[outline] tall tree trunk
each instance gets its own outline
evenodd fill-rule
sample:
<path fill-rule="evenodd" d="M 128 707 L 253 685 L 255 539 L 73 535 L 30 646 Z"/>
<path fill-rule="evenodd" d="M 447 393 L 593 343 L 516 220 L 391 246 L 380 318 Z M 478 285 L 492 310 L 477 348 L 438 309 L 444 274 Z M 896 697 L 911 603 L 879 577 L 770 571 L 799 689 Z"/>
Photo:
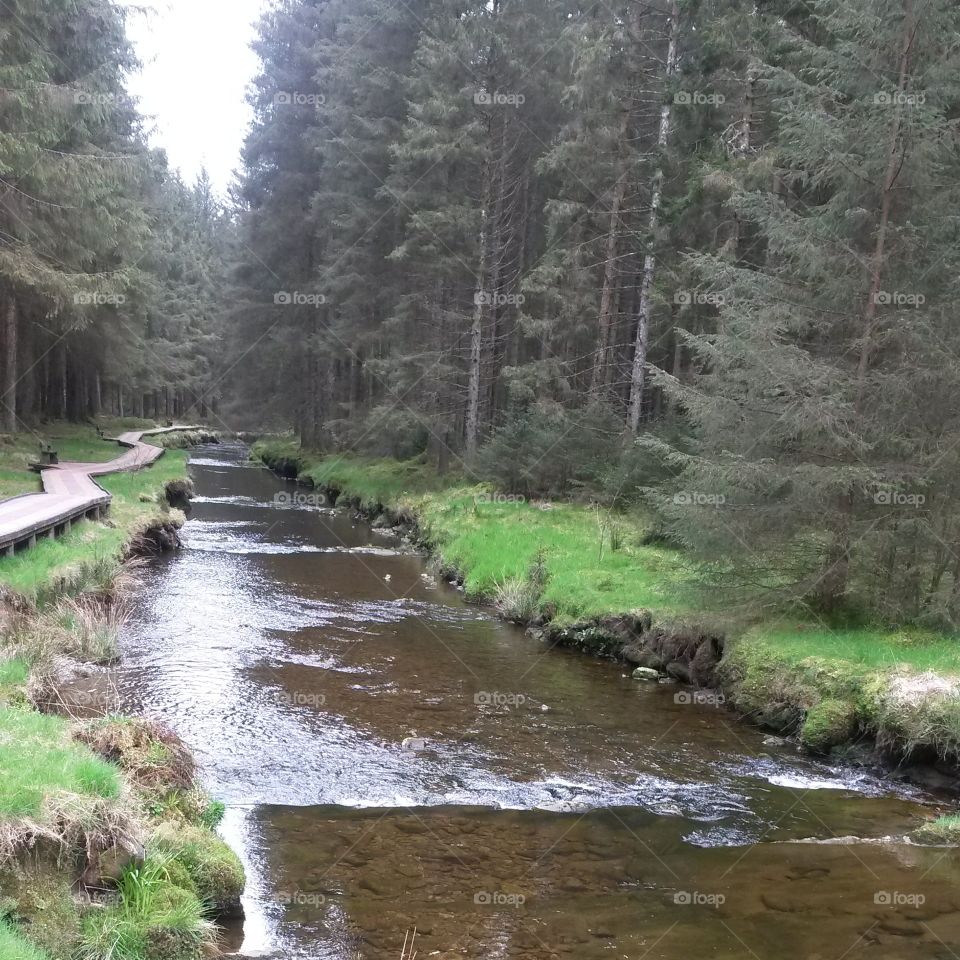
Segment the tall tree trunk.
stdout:
<path fill-rule="evenodd" d="M 858 423 L 862 426 L 873 338 L 875 332 L 878 295 L 881 291 L 884 268 L 888 254 L 887 243 L 890 217 L 897 180 L 902 169 L 906 147 L 903 137 L 903 103 L 908 84 L 911 56 L 916 28 L 911 0 L 904 0 L 905 16 L 898 71 L 898 91 L 887 151 L 887 162 L 881 189 L 878 222 L 873 250 L 869 263 L 868 290 L 864 309 L 855 383 L 854 409 Z M 846 592 L 849 576 L 855 493 L 851 490 L 842 495 L 839 506 L 839 515 L 825 560 L 824 569 L 817 584 L 815 593 L 818 607 L 827 611 L 835 609 Z"/>
<path fill-rule="evenodd" d="M 600 397 L 608 383 L 612 349 L 611 336 L 614 320 L 614 305 L 616 296 L 621 223 L 621 211 L 629 178 L 628 170 L 624 169 L 614 184 L 605 254 L 604 274 L 599 316 L 597 346 L 591 380 L 590 393 L 595 397 Z M 627 136 L 626 114 L 621 129 L 621 142 Z"/>
<path fill-rule="evenodd" d="M 2 421 L 4 432 L 12 434 L 17 432 L 16 388 L 17 384 L 17 354 L 18 350 L 17 339 L 18 314 L 15 293 L 10 289 L 4 312 L 3 340 L 4 348 L 3 371 L 3 402 Z"/>
<path fill-rule="evenodd" d="M 493 164 L 488 162 L 485 177 L 479 248 L 479 260 L 470 334 L 470 356 L 465 430 L 466 462 L 471 465 L 475 460 L 478 447 L 483 346 L 483 335 L 487 325 L 488 308 L 493 294 L 487 289 L 490 270 L 489 258 L 490 234 L 489 214 L 492 195 Z"/>
<path fill-rule="evenodd" d="M 659 161 L 652 181 L 648 249 L 644 261 L 631 379 L 631 388 L 629 408 L 629 428 L 632 435 L 637 436 L 641 416 L 645 383 L 652 291 L 656 273 L 655 234 L 658 226 L 664 179 L 663 156 L 669 137 L 671 113 L 671 106 L 668 100 L 661 107 L 658 137 Z M 665 73 L 665 85 L 669 91 L 671 79 L 677 70 L 680 13 L 678 0 L 673 0 L 670 19 L 670 32 Z"/>

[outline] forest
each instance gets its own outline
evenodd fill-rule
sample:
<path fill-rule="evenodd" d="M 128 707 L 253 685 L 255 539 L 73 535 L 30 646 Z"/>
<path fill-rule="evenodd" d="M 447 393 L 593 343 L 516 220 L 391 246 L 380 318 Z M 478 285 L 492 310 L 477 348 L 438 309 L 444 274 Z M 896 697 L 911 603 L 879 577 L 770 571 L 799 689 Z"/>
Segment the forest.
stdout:
<path fill-rule="evenodd" d="M 187 185 L 147 143 L 148 122 L 124 87 L 135 60 L 125 33 L 125 10 L 109 0 L 13 0 L 0 15 L 0 248 L 3 424 L 11 435 L 53 418 L 193 416 L 236 429 L 294 432 L 305 449 L 425 461 L 521 496 L 583 499 L 612 507 L 642 503 L 655 514 L 657 540 L 688 548 L 710 573 L 766 603 L 796 602 L 825 615 L 954 626 L 960 621 L 958 351 L 960 140 L 960 9 L 948 0 L 636 0 L 584 3 L 556 0 L 276 0 L 262 17 L 255 49 L 262 65 L 249 94 L 254 116 L 230 196 L 218 197 L 206 177 Z"/>

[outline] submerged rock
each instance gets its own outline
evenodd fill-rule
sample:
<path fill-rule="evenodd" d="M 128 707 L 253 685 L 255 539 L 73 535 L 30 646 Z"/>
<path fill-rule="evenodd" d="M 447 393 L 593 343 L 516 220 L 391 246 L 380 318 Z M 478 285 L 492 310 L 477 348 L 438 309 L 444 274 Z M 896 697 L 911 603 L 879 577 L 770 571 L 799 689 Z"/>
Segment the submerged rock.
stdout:
<path fill-rule="evenodd" d="M 636 668 L 631 675 L 633 679 L 658 682 L 660 676 L 657 670 L 647 667 L 641 667 Z"/>

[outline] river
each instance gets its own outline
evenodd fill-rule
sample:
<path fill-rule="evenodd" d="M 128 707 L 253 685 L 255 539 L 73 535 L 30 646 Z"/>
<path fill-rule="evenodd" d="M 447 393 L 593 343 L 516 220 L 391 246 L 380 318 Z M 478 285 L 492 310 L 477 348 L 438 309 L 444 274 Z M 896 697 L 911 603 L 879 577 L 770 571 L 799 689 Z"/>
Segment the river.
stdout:
<path fill-rule="evenodd" d="M 617 665 L 547 648 L 435 580 L 423 558 L 343 512 L 298 502 L 295 486 L 248 462 L 243 446 L 223 445 L 196 450 L 189 468 L 197 489 L 181 552 L 148 563 L 122 638 L 123 662 L 115 677 L 124 710 L 157 718 L 175 729 L 195 751 L 208 790 L 228 805 L 222 833 L 244 860 L 249 875 L 243 930 L 228 931 L 240 956 L 311 960 L 400 957 L 406 935 L 415 929 L 419 958 L 731 958 L 827 960 L 854 958 L 955 958 L 960 954 L 960 863 L 955 852 L 894 842 L 850 844 L 836 839 L 900 837 L 932 814 L 926 797 L 871 774 L 805 758 L 790 743 L 751 728 L 710 698 L 695 699 L 680 686 L 635 682 Z"/>

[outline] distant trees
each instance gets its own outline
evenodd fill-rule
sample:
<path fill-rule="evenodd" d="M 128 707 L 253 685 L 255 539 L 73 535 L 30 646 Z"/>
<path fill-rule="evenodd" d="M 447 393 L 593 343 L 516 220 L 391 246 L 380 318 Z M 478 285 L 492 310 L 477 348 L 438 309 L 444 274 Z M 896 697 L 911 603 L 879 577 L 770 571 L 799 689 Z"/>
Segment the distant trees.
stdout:
<path fill-rule="evenodd" d="M 0 429 L 12 433 L 44 417 L 82 418 L 104 411 L 159 414 L 193 404 L 205 376 L 194 350 L 213 336 L 213 306 L 209 290 L 201 292 L 187 274 L 205 261 L 198 248 L 207 243 L 206 270 L 211 281 L 223 271 L 209 254 L 213 235 L 201 242 L 201 208 L 210 206 L 209 185 L 201 183 L 194 192 L 169 177 L 163 156 L 146 149 L 139 113 L 124 88 L 124 75 L 135 63 L 126 37 L 123 10 L 110 0 L 13 0 L 0 11 L 0 322 L 3 356 L 0 372 Z M 173 302 L 182 311 L 179 329 L 159 327 L 178 322 L 166 312 Z M 194 294 L 184 298 L 184 287 L 193 285 Z"/>

